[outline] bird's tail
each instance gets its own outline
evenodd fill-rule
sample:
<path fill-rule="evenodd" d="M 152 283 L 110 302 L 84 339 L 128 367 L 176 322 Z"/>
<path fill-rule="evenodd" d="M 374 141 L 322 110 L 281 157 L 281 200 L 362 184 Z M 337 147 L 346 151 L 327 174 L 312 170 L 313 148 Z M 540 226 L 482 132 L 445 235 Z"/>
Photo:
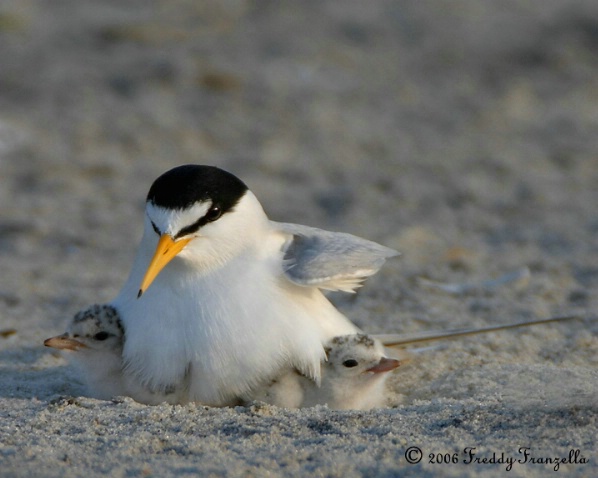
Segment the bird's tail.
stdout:
<path fill-rule="evenodd" d="M 428 331 L 406 334 L 385 334 L 373 335 L 371 336 L 380 341 L 385 347 L 401 347 L 424 342 L 456 338 L 460 337 L 504 330 L 522 327 L 545 324 L 555 322 L 562 322 L 572 320 L 580 320 L 584 317 L 577 315 L 566 315 L 543 319 L 526 321 L 515 323 L 477 328 L 470 327 L 453 329 Z"/>

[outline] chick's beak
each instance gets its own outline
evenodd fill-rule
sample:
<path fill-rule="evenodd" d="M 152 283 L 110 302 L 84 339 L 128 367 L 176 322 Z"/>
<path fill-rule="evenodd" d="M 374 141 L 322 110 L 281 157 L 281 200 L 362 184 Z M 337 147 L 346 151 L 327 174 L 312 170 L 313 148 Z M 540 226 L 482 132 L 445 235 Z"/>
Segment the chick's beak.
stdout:
<path fill-rule="evenodd" d="M 192 238 L 184 238 L 175 241 L 169 234 L 162 234 L 150 263 L 141 283 L 138 295 L 138 299 L 151 284 L 160 272 L 187 244 Z"/>
<path fill-rule="evenodd" d="M 387 372 L 393 370 L 399 366 L 401 362 L 395 359 L 388 358 L 382 357 L 378 363 L 372 367 L 366 370 L 366 372 L 377 373 Z"/>
<path fill-rule="evenodd" d="M 69 337 L 67 333 L 61 335 L 49 338 L 44 341 L 44 346 L 55 348 L 61 350 L 67 350 L 76 351 L 82 348 L 88 348 L 85 344 L 74 339 Z"/>

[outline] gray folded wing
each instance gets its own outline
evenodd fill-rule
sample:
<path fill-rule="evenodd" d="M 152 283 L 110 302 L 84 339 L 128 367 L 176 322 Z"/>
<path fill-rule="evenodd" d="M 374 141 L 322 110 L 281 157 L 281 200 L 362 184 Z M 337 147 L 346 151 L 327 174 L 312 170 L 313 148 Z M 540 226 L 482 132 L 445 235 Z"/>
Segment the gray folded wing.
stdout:
<path fill-rule="evenodd" d="M 289 241 L 285 243 L 283 269 L 287 278 L 294 283 L 304 286 L 313 286 L 323 289 L 353 292 L 360 286 L 362 281 L 379 270 L 387 258 L 399 255 L 396 251 L 371 241 L 345 233 L 332 232 L 300 225 L 285 223 L 275 223 L 275 227 L 283 233 L 291 235 Z"/>

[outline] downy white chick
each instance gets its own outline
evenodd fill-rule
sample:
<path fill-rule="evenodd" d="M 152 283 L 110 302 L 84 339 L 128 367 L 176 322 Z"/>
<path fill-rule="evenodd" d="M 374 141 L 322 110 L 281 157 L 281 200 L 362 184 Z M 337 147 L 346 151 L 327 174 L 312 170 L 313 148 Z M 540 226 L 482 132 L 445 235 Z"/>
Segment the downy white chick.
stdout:
<path fill-rule="evenodd" d="M 385 356 L 384 347 L 370 336 L 363 334 L 353 334 L 335 337 L 327 343 L 325 347 L 327 358 L 321 365 L 322 381 L 319 387 L 314 381 L 301 375 L 295 370 L 288 370 L 271 382 L 245 397 L 246 399 L 261 401 L 285 408 L 301 408 L 319 405 L 326 405 L 332 409 L 358 409 L 363 410 L 383 406 L 385 401 L 385 383 L 388 373 L 400 365 L 399 361 Z"/>
<path fill-rule="evenodd" d="M 86 309 L 79 311 L 73 318 L 64 334 L 44 340 L 44 345 L 64 351 L 67 357 L 78 369 L 87 387 L 88 394 L 94 398 L 107 399 L 117 396 L 130 396 L 140 403 L 155 404 L 164 402 L 173 403 L 181 403 L 185 401 L 186 393 L 183 385 L 180 389 L 167 390 L 159 393 L 148 390 L 134 383 L 128 383 L 123 373 L 123 360 L 122 355 L 125 339 L 125 333 L 119 313 L 113 306 L 106 304 L 94 304 Z"/>
<path fill-rule="evenodd" d="M 74 316 L 65 333 L 45 340 L 44 345 L 64 351 L 68 359 L 78 367 L 87 386 L 90 396 L 102 399 L 108 399 L 112 397 L 125 394 L 122 371 L 122 356 L 124 332 L 117 310 L 109 305 L 99 305 L 95 304 L 79 312 Z"/>

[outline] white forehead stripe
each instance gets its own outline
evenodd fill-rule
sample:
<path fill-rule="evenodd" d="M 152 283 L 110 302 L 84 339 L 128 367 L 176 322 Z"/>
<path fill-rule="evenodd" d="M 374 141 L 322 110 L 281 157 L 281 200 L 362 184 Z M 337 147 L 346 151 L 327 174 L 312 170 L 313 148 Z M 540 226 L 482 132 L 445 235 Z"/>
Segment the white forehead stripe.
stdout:
<path fill-rule="evenodd" d="M 197 202 L 190 207 L 185 209 L 170 209 L 157 206 L 151 203 L 147 203 L 146 208 L 146 212 L 148 217 L 162 233 L 166 233 L 174 236 L 182 229 L 187 226 L 196 222 L 199 218 L 204 216 L 211 207 L 213 203 L 210 199 L 209 201 Z"/>

